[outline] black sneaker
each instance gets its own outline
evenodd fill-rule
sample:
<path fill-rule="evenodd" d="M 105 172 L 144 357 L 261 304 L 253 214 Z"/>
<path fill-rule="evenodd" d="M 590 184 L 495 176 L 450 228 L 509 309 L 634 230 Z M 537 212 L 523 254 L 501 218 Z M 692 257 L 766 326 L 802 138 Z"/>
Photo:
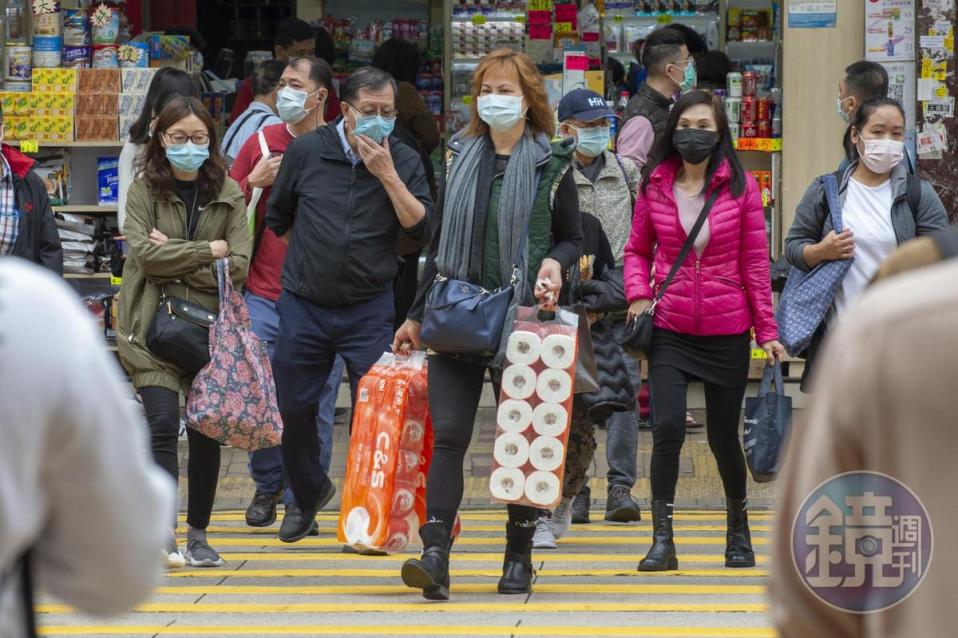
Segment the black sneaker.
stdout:
<path fill-rule="evenodd" d="M 271 494 L 257 490 L 250 505 L 246 511 L 246 521 L 248 526 L 255 527 L 266 527 L 271 525 L 275 522 L 277 517 L 276 508 L 282 493 Z"/>
<path fill-rule="evenodd" d="M 623 485 L 613 484 L 609 486 L 607 499 L 605 520 L 615 522 L 632 522 L 641 520 L 640 508 L 637 502 L 631 494 L 630 489 Z"/>
<path fill-rule="evenodd" d="M 572 507 L 572 524 L 590 524 L 590 495 L 586 490 L 582 490 L 573 500 Z"/>
<path fill-rule="evenodd" d="M 325 488 L 321 491 L 320 496 L 313 508 L 306 510 L 294 505 L 288 506 L 279 533 L 279 540 L 288 543 L 294 543 L 310 535 L 316 525 L 315 518 L 318 512 L 331 500 L 335 493 L 335 487 L 327 477 Z"/>
<path fill-rule="evenodd" d="M 334 423 L 341 424 L 347 422 L 350 411 L 348 408 L 342 407 L 336 407 L 334 413 Z"/>

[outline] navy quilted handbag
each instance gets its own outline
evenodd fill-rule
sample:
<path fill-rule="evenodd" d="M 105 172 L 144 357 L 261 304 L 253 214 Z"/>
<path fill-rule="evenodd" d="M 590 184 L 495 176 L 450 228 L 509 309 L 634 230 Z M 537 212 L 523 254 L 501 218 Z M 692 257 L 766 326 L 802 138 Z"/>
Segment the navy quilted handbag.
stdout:
<path fill-rule="evenodd" d="M 808 272 L 792 267 L 780 299 L 776 315 L 781 343 L 791 356 L 800 356 L 805 353 L 817 329 L 826 317 L 854 259 L 823 261 Z M 834 173 L 819 177 L 823 185 L 833 226 L 836 233 L 841 233 L 843 228 L 837 181 Z"/>

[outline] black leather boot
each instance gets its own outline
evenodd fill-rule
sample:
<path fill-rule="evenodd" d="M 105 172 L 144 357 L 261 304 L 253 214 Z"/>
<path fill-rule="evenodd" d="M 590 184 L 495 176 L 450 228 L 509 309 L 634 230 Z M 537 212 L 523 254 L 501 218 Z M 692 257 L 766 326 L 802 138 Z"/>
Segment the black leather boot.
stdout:
<path fill-rule="evenodd" d="M 665 571 L 678 569 L 678 564 L 674 542 L 672 522 L 673 504 L 663 499 L 654 499 L 651 503 L 653 522 L 653 544 L 646 556 L 639 564 L 638 571 Z"/>
<path fill-rule="evenodd" d="M 755 566 L 755 558 L 751 543 L 750 532 L 748 525 L 747 508 L 747 499 L 727 499 L 727 545 L 725 555 L 725 566 L 732 568 L 746 568 Z"/>
<path fill-rule="evenodd" d="M 498 593 L 503 594 L 524 594 L 531 593 L 535 573 L 532 564 L 532 540 L 535 529 L 535 520 L 528 522 L 510 521 L 506 525 L 507 544 L 504 557 L 503 573 L 498 585 Z"/>
<path fill-rule="evenodd" d="M 450 583 L 449 570 L 449 555 L 452 543 L 449 529 L 442 523 L 428 523 L 420 528 L 420 535 L 423 541 L 424 548 L 420 559 L 409 559 L 403 564 L 401 574 L 403 583 L 412 588 L 421 589 L 424 598 L 431 600 L 448 600 Z"/>

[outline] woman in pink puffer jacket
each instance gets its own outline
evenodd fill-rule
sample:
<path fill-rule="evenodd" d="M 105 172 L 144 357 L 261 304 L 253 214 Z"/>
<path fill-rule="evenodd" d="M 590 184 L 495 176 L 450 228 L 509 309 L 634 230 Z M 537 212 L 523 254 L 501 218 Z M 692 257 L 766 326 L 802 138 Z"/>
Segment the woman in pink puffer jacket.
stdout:
<path fill-rule="evenodd" d="M 748 379 L 751 331 L 773 361 L 785 354 L 778 340 L 771 299 L 768 249 L 761 196 L 754 178 L 743 171 L 732 145 L 726 116 L 718 99 L 700 90 L 683 95 L 672 109 L 665 132 L 657 142 L 636 201 L 632 232 L 625 250 L 625 281 L 631 316 L 638 316 L 648 307 L 675 262 L 707 199 L 717 190 L 717 196 L 689 254 L 655 308 L 653 340 L 649 356 L 649 378 L 654 409 L 651 478 L 653 525 L 653 545 L 639 566 L 639 571 L 660 571 L 678 568 L 672 534 L 672 511 L 678 475 L 680 451 L 685 438 L 685 421 L 688 383 L 698 379 L 705 383 L 708 441 L 719 468 L 726 494 L 728 530 L 725 558 L 727 567 L 755 566 L 746 513 L 746 464 L 738 438 L 741 407 Z M 655 285 L 649 285 L 653 265 Z"/>

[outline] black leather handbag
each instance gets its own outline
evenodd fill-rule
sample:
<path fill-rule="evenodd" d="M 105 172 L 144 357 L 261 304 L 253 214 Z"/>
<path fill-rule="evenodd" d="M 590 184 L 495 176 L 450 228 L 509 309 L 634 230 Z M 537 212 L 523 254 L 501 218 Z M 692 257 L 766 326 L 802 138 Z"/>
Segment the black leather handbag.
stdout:
<path fill-rule="evenodd" d="M 677 272 L 686 259 L 711 209 L 719 194 L 719 189 L 715 189 L 710 195 L 706 201 L 697 219 L 668 275 L 653 299 L 651 305 L 639 315 L 628 319 L 624 328 L 624 333 L 620 341 L 621 346 L 630 355 L 637 358 L 646 358 L 651 348 L 655 309 Z"/>
<path fill-rule="evenodd" d="M 167 296 L 164 291 L 146 337 L 146 344 L 150 351 L 163 360 L 175 366 L 187 375 L 194 375 L 210 362 L 209 345 L 209 330 L 217 315 L 198 304 L 174 297 Z"/>

